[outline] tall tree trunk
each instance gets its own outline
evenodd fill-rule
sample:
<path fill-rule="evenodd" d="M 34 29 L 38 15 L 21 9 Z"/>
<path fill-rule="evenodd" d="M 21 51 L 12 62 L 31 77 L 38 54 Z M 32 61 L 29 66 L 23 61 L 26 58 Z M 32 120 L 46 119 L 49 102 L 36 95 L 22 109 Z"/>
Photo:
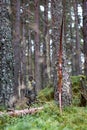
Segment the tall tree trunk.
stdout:
<path fill-rule="evenodd" d="M 62 0 L 61 1 L 59 0 L 54 0 L 56 1 L 52 0 L 51 3 L 52 7 L 51 5 L 52 9 L 51 7 L 52 15 L 52 37 L 53 43 L 52 44 L 53 48 L 52 46 L 53 50 L 52 48 L 53 52 L 52 56 L 52 60 L 53 66 L 52 64 L 53 68 L 53 78 L 54 82 L 53 80 L 54 84 L 53 82 L 54 85 L 55 93 L 54 97 L 57 102 L 59 100 L 58 93 L 58 78 L 57 71 L 58 59 L 58 55 L 59 51 L 58 53 L 59 48 L 60 38 L 60 33 L 61 27 L 60 29 L 62 18 Z"/>
<path fill-rule="evenodd" d="M 20 52 L 21 50 L 20 55 L 21 62 L 20 60 L 21 64 L 20 62 L 21 65 L 20 68 L 21 66 L 20 71 L 20 79 L 19 92 L 19 97 L 25 96 L 20 92 L 26 88 L 26 24 L 23 22 L 21 26 L 22 28 L 21 32 L 22 30 L 22 39 L 20 47 Z"/>
<path fill-rule="evenodd" d="M 28 71 L 29 75 L 33 75 L 33 71 L 32 68 L 33 70 L 32 65 L 32 48 L 31 35 L 31 30 L 29 28 L 28 33 L 28 38 L 29 36 L 28 43 Z"/>
<path fill-rule="evenodd" d="M 28 28 L 28 76 L 31 75 L 33 75 L 33 69 L 32 64 L 33 66 L 32 61 L 33 63 L 32 56 L 32 44 L 31 40 L 32 32 L 30 28 Z M 30 14 L 28 12 L 28 18 L 30 21 Z M 30 6 L 28 7 L 28 11 L 30 11 Z M 30 4 L 30 0 L 28 0 L 29 4 Z"/>
<path fill-rule="evenodd" d="M 62 106 L 65 106 L 70 105 L 71 103 L 71 89 L 69 76 L 67 63 L 66 58 L 66 53 L 64 49 L 66 48 L 64 48 L 65 46 L 65 42 L 64 40 L 62 44 L 62 38 L 63 40 L 62 35 L 63 37 L 62 32 L 63 28 L 61 28 L 62 15 L 62 0 L 61 1 L 59 0 L 54 1 L 54 0 L 52 2 L 52 13 L 53 27 L 52 25 L 53 29 L 52 27 L 53 33 L 52 32 L 53 36 L 52 34 L 53 40 L 53 51 L 54 63 L 53 61 L 54 65 L 54 81 L 55 93 L 54 97 L 55 95 L 55 100 L 59 103 L 60 98 L 61 100 L 60 108 L 62 104 Z M 59 66 L 60 69 L 58 71 L 58 76 L 57 74 L 57 70 Z M 60 83 L 62 88 L 61 87 L 61 91 L 62 91 L 60 95 Z M 63 59 L 63 61 L 61 61 L 61 64 L 60 64 L 60 60 L 61 60 Z M 60 77 L 60 72 L 61 74 L 62 77 Z M 62 81 L 59 79 L 62 78 Z M 62 49 L 62 53 L 61 51 Z M 61 95 L 61 99 L 60 97 Z"/>
<path fill-rule="evenodd" d="M 13 59 L 12 46 L 11 39 L 12 41 L 11 30 L 11 11 L 10 0 L 6 1 L 2 0 L 1 2 L 0 0 L 0 102 L 1 102 L 5 105 L 7 104 L 7 98 L 8 100 L 11 95 L 12 95 L 13 91 L 13 83 L 14 85 L 13 80 Z M 1 97 L 2 97 L 3 101 L 1 101 Z"/>
<path fill-rule="evenodd" d="M 12 10 L 13 20 L 13 24 L 12 28 L 13 30 L 12 35 L 13 33 L 13 39 L 12 44 L 13 42 L 13 47 L 14 61 L 14 94 L 18 96 L 18 89 L 20 82 L 20 70 L 21 66 L 20 51 L 20 0 L 14 0 L 10 1 L 12 2 Z"/>
<path fill-rule="evenodd" d="M 43 65 L 43 77 L 42 82 L 43 80 L 42 85 L 43 83 L 43 89 L 47 84 L 48 77 L 47 74 L 47 64 L 46 63 L 47 59 L 46 54 L 47 54 L 46 49 L 46 36 L 47 32 L 48 20 L 48 1 L 46 0 L 44 2 L 44 25 L 43 29 L 45 29 L 43 31 L 44 35 L 44 39 L 43 43 L 44 41 L 43 46 L 43 58 L 44 56 Z"/>
<path fill-rule="evenodd" d="M 36 90 L 37 92 L 40 91 L 41 87 L 41 80 L 40 77 L 41 79 L 40 72 L 40 58 L 39 60 L 40 56 L 40 49 L 39 36 L 39 32 L 37 30 L 39 30 L 39 0 L 35 0 L 35 24 L 36 22 L 37 29 L 35 33 L 35 76 L 36 86 Z"/>
<path fill-rule="evenodd" d="M 46 50 L 47 54 L 46 52 L 47 61 L 46 59 L 47 69 L 48 81 L 49 84 L 51 77 L 50 72 L 51 72 L 50 68 L 51 70 L 50 65 L 50 40 L 49 31 L 48 29 L 46 36 Z"/>
<path fill-rule="evenodd" d="M 78 24 L 78 5 L 77 0 L 72 1 L 74 2 L 74 8 L 75 18 L 75 22 L 76 36 L 76 52 L 75 63 L 76 61 L 75 65 L 76 71 L 76 75 L 77 75 L 81 74 L 81 58 L 80 45 L 79 33 Z"/>
<path fill-rule="evenodd" d="M 62 83 L 63 87 L 62 85 L 62 105 L 65 106 L 70 105 L 71 104 L 72 96 L 71 86 L 70 77 L 68 66 L 68 61 L 66 55 L 67 54 L 66 45 L 67 40 L 66 39 L 66 1 L 67 0 L 63 1 L 63 26 L 64 34 L 64 38 L 61 39 L 63 39 L 62 42 L 63 49 L 62 47 L 63 51 L 62 49 L 63 53 L 62 51 L 63 56 L 62 59 L 63 57 L 62 66 L 63 67 L 62 70 L 63 78 Z M 63 34 L 62 35 L 63 37 Z"/>
<path fill-rule="evenodd" d="M 75 61 L 75 56 L 74 52 L 75 52 L 74 46 L 75 46 L 73 33 L 73 29 L 72 25 L 73 25 L 71 12 L 72 8 L 72 0 L 71 0 L 69 4 L 70 8 L 70 13 L 69 11 L 70 15 L 70 41 L 71 45 L 70 43 L 71 56 L 71 72 L 72 76 L 76 74 Z"/>
<path fill-rule="evenodd" d="M 83 0 L 83 31 L 84 45 L 84 56 L 85 60 L 84 65 L 84 73 L 86 76 L 87 78 L 87 0 Z"/>

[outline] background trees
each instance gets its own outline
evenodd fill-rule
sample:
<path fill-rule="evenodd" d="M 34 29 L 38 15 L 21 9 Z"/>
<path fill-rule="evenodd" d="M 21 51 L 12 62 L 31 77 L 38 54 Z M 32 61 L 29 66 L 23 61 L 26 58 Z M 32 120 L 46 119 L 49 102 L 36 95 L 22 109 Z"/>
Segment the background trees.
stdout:
<path fill-rule="evenodd" d="M 20 42 L 21 35 L 20 31 L 21 33 L 20 26 L 20 1 L 18 0 L 17 1 L 13 0 L 11 1 L 12 15 L 12 42 L 13 48 L 14 62 L 14 93 L 18 95 L 18 89 L 20 80 L 21 66 L 21 59 L 20 54 L 21 56 L 20 52 L 21 54 L 21 43 L 20 45 L 21 40 Z"/>
<path fill-rule="evenodd" d="M 63 26 L 62 31 L 63 29 L 62 42 L 62 76 L 63 80 L 62 87 L 62 97 L 63 105 L 69 105 L 71 102 L 71 94 L 70 75 L 74 75 L 85 74 L 87 77 L 87 67 L 86 63 L 87 61 L 86 46 L 87 29 L 86 25 L 87 3 L 85 0 L 81 1 L 73 0 L 75 1 L 69 0 L 65 1 L 55 0 L 41 0 L 43 1 L 35 0 L 33 1 L 29 0 L 23 1 L 25 0 L 14 0 L 10 1 L 10 0 L 6 1 L 2 0 L 0 4 L 1 8 L 0 9 L 1 13 L 0 24 L 1 24 L 0 31 L 1 36 L 0 51 L 0 65 L 1 89 L 0 88 L 1 95 L 1 99 L 4 92 L 5 95 L 3 96 L 8 98 L 12 95 L 16 95 L 21 98 L 21 90 L 27 88 L 28 79 L 30 75 L 34 75 L 33 76 L 36 82 L 36 87 L 37 93 L 43 88 L 52 83 L 55 90 L 55 96 L 54 96 L 57 101 L 59 100 L 58 95 L 59 95 L 58 90 L 58 76 L 59 54 L 59 50 L 62 19 L 63 19 Z M 82 22 L 82 9 L 83 11 L 83 25 Z M 83 29 L 83 34 L 82 32 Z"/>

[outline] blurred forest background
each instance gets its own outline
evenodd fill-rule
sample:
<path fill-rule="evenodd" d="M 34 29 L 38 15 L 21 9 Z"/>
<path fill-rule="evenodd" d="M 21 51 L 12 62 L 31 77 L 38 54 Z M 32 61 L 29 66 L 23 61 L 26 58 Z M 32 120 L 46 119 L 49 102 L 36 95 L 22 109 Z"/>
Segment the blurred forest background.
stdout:
<path fill-rule="evenodd" d="M 58 85 L 62 85 L 62 106 L 66 106 L 71 104 L 73 100 L 73 89 L 76 97 L 79 90 L 80 94 L 79 100 L 81 100 L 76 103 L 86 107 L 87 101 L 87 80 L 86 82 L 87 76 L 87 0 L 0 0 L 0 105 L 7 106 L 10 99 L 14 96 L 18 98 L 23 99 L 23 90 L 27 89 L 28 84 L 29 76 L 33 76 L 36 83 L 36 87 L 35 87 L 37 94 L 43 89 L 48 86 L 50 86 L 47 91 L 50 91 L 51 87 L 53 87 L 54 93 L 54 98 L 58 103 L 59 99 L 59 92 Z M 62 71 L 62 84 L 61 79 L 60 75 Z"/>

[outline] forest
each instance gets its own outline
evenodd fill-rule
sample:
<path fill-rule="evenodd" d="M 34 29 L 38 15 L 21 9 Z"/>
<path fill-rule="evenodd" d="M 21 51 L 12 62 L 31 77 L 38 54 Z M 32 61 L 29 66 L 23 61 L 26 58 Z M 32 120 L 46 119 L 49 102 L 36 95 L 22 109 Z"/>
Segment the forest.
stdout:
<path fill-rule="evenodd" d="M 0 0 L 0 130 L 87 130 L 87 0 Z"/>

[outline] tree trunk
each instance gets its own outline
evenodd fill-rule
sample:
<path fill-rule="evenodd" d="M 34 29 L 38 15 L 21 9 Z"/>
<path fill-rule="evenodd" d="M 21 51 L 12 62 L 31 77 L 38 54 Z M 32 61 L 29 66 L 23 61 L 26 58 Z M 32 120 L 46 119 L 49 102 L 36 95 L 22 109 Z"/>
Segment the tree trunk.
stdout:
<path fill-rule="evenodd" d="M 28 45 L 28 73 L 29 75 L 33 75 L 33 71 L 32 62 L 32 48 L 31 35 L 31 30 L 28 30 L 28 38 L 29 36 Z"/>
<path fill-rule="evenodd" d="M 54 0 L 56 1 L 52 0 L 51 3 L 52 7 L 51 5 L 52 17 L 52 41 L 53 39 L 52 43 L 53 41 L 52 46 L 53 53 L 52 56 L 52 61 L 53 65 L 52 63 L 53 71 L 53 81 L 55 92 L 55 93 L 54 97 L 57 102 L 58 102 L 58 97 L 59 99 L 58 94 L 58 78 L 57 71 L 58 59 L 58 55 L 59 51 L 58 53 L 59 48 L 60 38 L 60 33 L 61 27 L 60 29 L 62 18 L 62 0 L 61 1 L 59 0 Z"/>
<path fill-rule="evenodd" d="M 35 76 L 36 86 L 36 90 L 37 92 L 40 91 L 41 87 L 41 81 L 40 77 L 41 79 L 40 72 L 40 48 L 39 37 L 39 33 L 40 32 L 36 31 L 39 30 L 39 0 L 35 0 L 35 23 L 37 27 L 37 30 L 36 29 L 35 36 Z"/>
<path fill-rule="evenodd" d="M 50 67 L 50 40 L 49 31 L 48 29 L 46 36 L 46 48 L 47 52 L 46 50 L 47 54 L 46 52 L 47 61 L 46 59 L 47 69 L 48 81 L 49 84 L 50 82 L 51 77 L 50 72 L 51 72 Z"/>
<path fill-rule="evenodd" d="M 43 89 L 47 84 L 48 79 L 47 70 L 47 62 L 46 64 L 47 60 L 47 56 L 46 58 L 47 53 L 46 49 L 47 51 L 46 46 L 46 37 L 48 25 L 48 1 L 46 0 L 44 2 L 44 30 L 43 31 L 44 35 L 44 39 L 43 43 L 44 41 L 43 46 L 43 58 L 44 56 L 43 65 L 43 77 L 42 82 L 43 80 L 42 84 L 43 82 Z"/>
<path fill-rule="evenodd" d="M 2 0 L 1 2 L 0 0 L 0 103 L 2 102 L 2 104 L 6 105 L 7 103 L 7 98 L 8 100 L 11 94 L 12 96 L 13 90 L 13 61 L 12 46 L 11 39 L 12 41 L 11 30 L 11 20 L 10 22 L 11 18 L 10 20 L 11 16 L 11 14 L 10 10 L 11 12 L 10 0 L 6 1 Z M 2 97 L 2 101 L 1 100 Z"/>
<path fill-rule="evenodd" d="M 75 19 L 75 23 L 76 37 L 76 51 L 75 49 L 76 54 L 75 61 L 76 75 L 82 74 L 81 73 L 81 58 L 80 45 L 79 33 L 78 24 L 78 5 L 77 0 L 72 1 L 74 2 L 74 7 Z"/>
<path fill-rule="evenodd" d="M 70 11 L 70 36 L 71 40 L 70 38 L 71 46 L 71 67 L 72 71 L 71 69 L 72 73 L 71 71 L 72 76 L 76 74 L 75 61 L 75 54 L 74 56 L 75 49 L 74 48 L 75 44 L 73 40 L 74 40 L 73 33 L 72 27 L 73 29 L 72 25 L 72 21 L 71 10 Z M 70 3 L 70 7 L 72 7 L 71 2 Z"/>
<path fill-rule="evenodd" d="M 85 60 L 84 65 L 84 73 L 86 76 L 87 78 L 87 0 L 83 0 L 83 32 L 84 46 L 84 56 Z"/>
<path fill-rule="evenodd" d="M 52 17 L 53 23 L 52 27 L 53 27 L 52 29 L 53 33 L 52 31 L 53 36 L 52 34 L 53 40 L 53 58 L 54 62 L 53 60 L 54 66 L 54 80 L 55 96 L 54 94 L 55 99 L 58 103 L 59 105 L 59 101 L 61 98 L 61 102 L 60 100 L 62 106 L 66 106 L 71 104 L 71 91 L 70 80 L 69 76 L 67 63 L 66 58 L 66 53 L 64 49 L 66 48 L 64 48 L 65 46 L 65 41 L 62 42 L 63 38 L 62 36 L 64 36 L 60 33 L 62 33 L 61 30 L 63 30 L 63 26 L 61 26 L 62 16 L 63 18 L 62 11 L 62 0 L 61 1 L 59 0 L 54 1 L 56 2 L 52 1 Z M 58 70 L 58 67 L 59 67 L 63 70 Z M 60 83 L 61 85 L 61 94 L 60 91 Z M 62 78 L 62 81 L 60 81 L 60 78 Z M 62 77 L 60 77 L 60 72 L 61 74 Z M 62 59 L 61 64 L 60 63 L 60 59 L 61 61 Z M 58 75 L 57 76 L 57 71 L 58 71 Z M 63 52 L 60 52 L 61 51 Z M 61 59 L 60 58 L 61 56 Z"/>
<path fill-rule="evenodd" d="M 68 61 L 66 57 L 67 52 L 66 47 L 66 41 L 67 43 L 66 38 L 66 1 L 67 0 L 63 1 L 63 21 L 64 23 L 63 24 L 64 28 L 63 26 L 64 30 L 64 38 L 62 38 L 63 40 L 62 44 L 64 44 L 62 46 L 64 47 L 62 48 L 63 50 L 62 49 L 63 53 L 62 51 L 63 55 L 62 59 L 63 58 L 62 64 L 63 70 L 62 68 L 63 79 L 62 83 L 63 82 L 62 86 L 63 84 L 62 88 L 63 86 L 62 91 L 62 105 L 65 106 L 70 105 L 71 104 L 72 94 L 71 87 L 70 76 L 68 66 Z"/>
<path fill-rule="evenodd" d="M 21 46 L 20 51 L 21 51 L 20 56 L 21 61 L 19 62 L 21 62 L 20 75 L 20 79 L 19 92 L 19 97 L 20 97 L 24 96 L 22 92 L 21 94 L 22 90 L 24 90 L 26 87 L 26 24 L 23 22 L 21 26 L 22 28 L 21 32 L 22 30 L 22 39 L 21 44 L 20 48 Z"/>
<path fill-rule="evenodd" d="M 32 43 L 31 38 L 32 34 L 32 30 L 28 27 L 28 76 L 31 75 L 33 75 L 33 67 L 32 64 L 33 66 L 32 53 Z M 31 17 L 29 13 L 28 14 L 28 18 L 30 21 L 30 17 Z M 30 6 L 28 7 L 28 11 L 30 11 Z M 29 4 L 30 4 L 30 0 L 28 0 Z"/>
<path fill-rule="evenodd" d="M 14 25 L 12 27 L 13 31 L 12 29 L 13 41 L 12 40 L 13 47 L 14 61 L 14 94 L 18 95 L 18 89 L 20 82 L 20 71 L 21 65 L 20 50 L 20 44 L 21 46 L 20 41 L 20 1 L 18 0 L 13 0 L 11 1 L 12 3 L 12 9 L 13 21 L 12 25 Z"/>

